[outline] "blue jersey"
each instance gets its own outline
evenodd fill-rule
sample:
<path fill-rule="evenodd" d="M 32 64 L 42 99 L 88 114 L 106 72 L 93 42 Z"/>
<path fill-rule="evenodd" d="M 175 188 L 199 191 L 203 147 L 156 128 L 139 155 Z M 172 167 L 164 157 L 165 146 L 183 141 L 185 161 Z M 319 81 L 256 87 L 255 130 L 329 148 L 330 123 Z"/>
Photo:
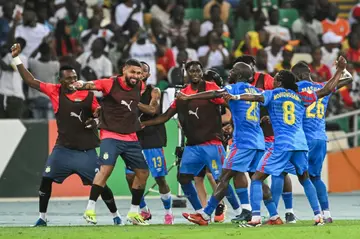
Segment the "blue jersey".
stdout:
<path fill-rule="evenodd" d="M 322 140 L 327 140 L 325 125 L 326 125 L 325 120 L 325 115 L 328 104 L 331 94 L 319 99 L 315 102 L 310 105 L 306 110 L 303 121 L 303 127 L 305 134 L 307 140 L 311 140 L 315 139 Z M 313 91 L 313 92 L 324 87 L 325 83 L 318 83 L 307 81 L 301 81 L 297 83 L 299 88 L 299 92 L 308 92 Z"/>
<path fill-rule="evenodd" d="M 264 99 L 263 105 L 267 107 L 275 136 L 274 148 L 283 151 L 308 150 L 307 142 L 303 128 L 303 119 L 305 111 L 305 107 L 316 101 L 316 94 L 305 92 L 296 92 L 282 88 L 278 88 L 270 91 L 266 91 L 263 93 Z"/>
<path fill-rule="evenodd" d="M 230 101 L 229 106 L 232 114 L 232 118 L 234 125 L 234 132 L 233 136 L 234 142 L 237 148 L 242 149 L 254 149 L 263 150 L 265 149 L 264 136 L 262 130 L 260 126 L 260 108 L 258 102 L 238 101 Z M 250 93 L 254 94 L 262 92 L 253 86 L 247 83 L 242 82 L 238 82 L 238 83 L 226 86 L 225 89 L 227 92 L 233 95 L 237 95 L 246 93 Z"/>

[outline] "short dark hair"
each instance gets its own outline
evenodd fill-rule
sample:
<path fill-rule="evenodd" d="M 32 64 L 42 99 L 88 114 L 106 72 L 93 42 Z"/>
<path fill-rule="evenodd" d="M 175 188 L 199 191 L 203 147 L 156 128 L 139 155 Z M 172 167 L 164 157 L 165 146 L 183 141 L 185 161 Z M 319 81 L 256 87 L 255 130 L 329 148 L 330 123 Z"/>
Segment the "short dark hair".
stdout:
<path fill-rule="evenodd" d="M 210 9 L 210 13 L 211 13 L 215 10 L 214 9 L 218 8 L 221 9 L 219 5 L 217 4 L 213 4 Z"/>
<path fill-rule="evenodd" d="M 27 43 L 25 39 L 21 37 L 17 37 L 15 40 L 16 43 L 20 44 L 22 50 L 26 47 Z"/>
<path fill-rule="evenodd" d="M 68 70 L 75 70 L 74 67 L 73 67 L 69 65 L 63 65 L 65 66 L 61 66 L 59 70 L 59 77 L 60 79 L 63 75 L 63 73 L 62 75 L 63 71 Z"/>
<path fill-rule="evenodd" d="M 255 65 L 256 63 L 256 61 L 254 57 L 250 55 L 243 55 L 237 58 L 236 59 L 233 64 L 234 66 L 235 64 L 240 62 L 245 63 L 250 65 L 251 64 Z"/>
<path fill-rule="evenodd" d="M 297 63 L 291 68 L 291 72 L 299 79 L 297 80 L 303 80 L 301 79 L 300 79 L 304 73 L 310 73 L 310 70 L 307 63 L 303 61 L 301 61 Z"/>
<path fill-rule="evenodd" d="M 43 42 L 44 43 L 41 43 L 39 47 L 39 51 L 41 54 L 42 55 L 46 55 L 50 54 L 51 50 L 49 45 L 47 43 Z"/>
<path fill-rule="evenodd" d="M 148 68 L 149 73 L 150 72 L 150 68 L 149 64 L 144 61 L 140 61 L 140 62 L 142 65 L 146 65 Z"/>
<path fill-rule="evenodd" d="M 211 68 L 207 70 L 206 70 L 203 76 L 205 81 L 214 81 L 221 89 L 223 86 L 223 80 L 222 78 L 216 70 L 212 68 Z"/>
<path fill-rule="evenodd" d="M 203 68 L 202 64 L 198 61 L 190 61 L 186 63 L 185 68 L 186 70 L 190 70 L 188 69 L 193 65 L 199 65 L 202 70 Z"/>
<path fill-rule="evenodd" d="M 297 77 L 290 71 L 286 70 L 282 70 L 278 73 L 277 80 L 280 81 L 282 84 L 283 88 L 292 90 L 296 92 L 298 92 L 298 87 L 296 83 L 297 81 Z"/>
<path fill-rule="evenodd" d="M 142 67 L 141 61 L 140 63 L 138 60 L 134 59 L 129 59 L 125 62 L 124 66 L 133 66 Z"/>

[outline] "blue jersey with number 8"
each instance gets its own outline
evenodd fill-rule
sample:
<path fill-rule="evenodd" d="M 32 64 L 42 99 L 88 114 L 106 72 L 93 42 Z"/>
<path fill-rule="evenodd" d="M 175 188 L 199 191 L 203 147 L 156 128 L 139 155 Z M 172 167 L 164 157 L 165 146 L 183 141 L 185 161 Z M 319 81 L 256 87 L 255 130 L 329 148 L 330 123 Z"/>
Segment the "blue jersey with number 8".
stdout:
<path fill-rule="evenodd" d="M 254 149 L 263 150 L 265 149 L 264 136 L 262 130 L 260 126 L 260 108 L 258 102 L 238 101 L 230 100 L 229 105 L 232 114 L 232 118 L 234 125 L 234 131 L 233 138 L 237 148 L 240 149 Z M 246 93 L 256 94 L 262 92 L 260 90 L 249 84 L 244 82 L 238 82 L 238 83 L 226 86 L 225 89 L 228 93 L 234 95 L 238 95 Z"/>
<path fill-rule="evenodd" d="M 303 121 L 303 127 L 305 134 L 307 140 L 311 140 L 315 139 L 322 140 L 327 140 L 325 125 L 326 125 L 325 119 L 325 115 L 328 104 L 331 94 L 320 99 L 313 103 L 306 109 Z M 315 91 L 324 87 L 325 83 L 319 83 L 307 81 L 301 81 L 297 83 L 299 88 L 299 92 L 306 92 Z"/>
<path fill-rule="evenodd" d="M 274 148 L 283 151 L 308 150 L 307 142 L 303 128 L 303 119 L 306 107 L 317 100 L 316 93 L 310 92 L 296 92 L 282 88 L 278 88 L 270 91 L 266 91 L 263 93 L 264 99 L 263 105 L 267 107 L 275 136 Z"/>

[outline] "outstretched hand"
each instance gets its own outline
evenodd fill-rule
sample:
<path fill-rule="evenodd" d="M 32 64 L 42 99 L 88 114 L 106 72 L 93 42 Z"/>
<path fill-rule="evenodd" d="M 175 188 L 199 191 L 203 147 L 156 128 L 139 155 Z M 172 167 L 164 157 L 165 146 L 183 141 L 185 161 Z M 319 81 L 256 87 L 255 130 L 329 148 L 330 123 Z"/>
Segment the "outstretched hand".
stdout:
<path fill-rule="evenodd" d="M 178 100 L 188 100 L 188 95 L 185 94 L 181 92 L 178 92 L 176 98 Z"/>
<path fill-rule="evenodd" d="M 20 53 L 21 52 L 21 48 L 20 44 L 16 43 L 11 47 L 11 53 L 13 58 L 17 57 Z"/>
<path fill-rule="evenodd" d="M 235 96 L 228 93 L 226 93 L 223 95 L 223 99 L 227 102 L 231 100 L 236 100 L 236 97 Z"/>
<path fill-rule="evenodd" d="M 347 63 L 346 59 L 342 56 L 340 56 L 336 62 L 336 65 L 338 69 L 342 70 L 346 69 Z"/>
<path fill-rule="evenodd" d="M 75 90 L 80 89 L 84 86 L 84 82 L 82 81 L 77 81 L 70 85 L 70 87 L 71 87 Z"/>

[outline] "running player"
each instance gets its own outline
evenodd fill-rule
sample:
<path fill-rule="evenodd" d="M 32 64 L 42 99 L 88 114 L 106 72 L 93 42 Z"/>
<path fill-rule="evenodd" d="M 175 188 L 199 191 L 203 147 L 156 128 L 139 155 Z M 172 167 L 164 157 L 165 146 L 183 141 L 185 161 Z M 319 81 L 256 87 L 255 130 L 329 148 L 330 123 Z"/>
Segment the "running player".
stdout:
<path fill-rule="evenodd" d="M 140 126 L 138 110 L 143 85 L 141 81 L 142 77 L 142 66 L 140 62 L 134 59 L 130 59 L 125 62 L 123 69 L 123 76 L 112 77 L 112 78 L 86 82 L 80 81 L 73 83 L 71 86 L 79 90 L 95 90 L 102 91 L 104 98 L 101 105 L 100 126 L 99 124 L 101 138 L 100 151 L 100 169 L 94 180 L 90 194 L 89 201 L 84 216 L 87 221 L 92 223 L 96 223 L 96 218 L 95 207 L 96 201 L 103 190 L 107 180 L 114 168 L 117 159 L 119 155 L 124 159 L 127 168 L 135 172 L 135 177 L 131 188 L 132 200 L 130 210 L 127 216 L 128 221 L 137 225 L 149 225 L 143 219 L 139 213 L 139 205 L 143 196 L 149 172 L 148 166 L 144 157 L 140 143 L 137 137 L 136 132 L 140 130 Z"/>
<path fill-rule="evenodd" d="M 52 189 L 52 183 L 62 183 L 66 178 L 74 173 L 80 176 L 84 185 L 91 185 L 99 166 L 98 163 L 98 157 L 95 149 L 99 144 L 98 131 L 86 128 L 85 121 L 89 124 L 94 123 L 93 117 L 93 113 L 99 106 L 99 105 L 93 93 L 74 91 L 68 86 L 77 80 L 77 75 L 74 69 L 68 66 L 64 66 L 60 68 L 58 79 L 60 84 L 43 83 L 35 79 L 33 75 L 25 68 L 18 56 L 21 51 L 20 44 L 14 44 L 11 49 L 14 63 L 17 67 L 19 73 L 24 81 L 28 86 L 40 91 L 47 95 L 51 100 L 57 123 L 58 131 L 58 137 L 55 146 L 46 163 L 45 169 L 43 173 L 39 191 L 39 207 L 40 217 L 37 221 L 34 226 L 47 226 L 47 209 Z M 122 222 L 118 212 L 112 192 L 108 186 L 104 185 L 104 189 L 101 194 L 102 198 L 113 216 L 114 224 L 121 226 Z"/>
<path fill-rule="evenodd" d="M 322 165 L 327 152 L 327 138 L 325 126 L 326 125 L 325 118 L 326 111 L 331 94 L 319 99 L 308 107 L 306 110 L 303 121 L 303 127 L 309 149 L 308 157 L 309 165 L 309 172 L 310 178 L 316 189 L 321 208 L 323 212 L 325 223 L 332 223 L 332 219 L 329 208 L 329 204 L 327 190 L 325 185 L 321 178 Z M 297 83 L 299 88 L 299 92 L 310 91 L 315 91 L 324 87 L 325 83 L 317 83 L 312 81 L 310 69 L 307 64 L 301 62 L 293 66 L 291 70 L 301 81 Z M 353 78 L 344 76 L 346 77 L 340 81 L 337 87 L 338 89 L 345 85 L 350 84 Z"/>
<path fill-rule="evenodd" d="M 167 139 L 165 125 L 163 124 L 147 127 L 137 133 L 138 138 L 143 149 L 143 152 L 151 173 L 159 187 L 160 196 L 165 210 L 164 223 L 167 224 L 173 224 L 174 218 L 171 208 L 172 201 L 170 189 L 166 181 L 165 177 L 167 173 L 166 163 L 162 146 L 166 147 Z M 143 94 L 142 94 L 140 102 L 138 106 L 141 112 L 139 119 L 143 121 L 149 120 L 157 117 L 161 112 L 161 93 L 159 88 L 155 88 L 151 85 L 147 85 Z M 146 204 L 143 197 L 140 204 L 141 217 L 142 216 L 144 220 L 150 220 L 152 216 L 151 213 Z M 150 66 L 145 62 L 141 62 L 143 73 L 143 79 L 144 85 L 150 76 Z M 129 169 L 126 169 L 126 178 L 129 184 L 132 185 L 135 175 L 133 171 Z"/>
<path fill-rule="evenodd" d="M 192 182 L 194 175 L 198 175 L 205 165 L 211 172 L 215 180 L 217 180 L 222 170 L 222 162 L 225 156 L 225 151 L 222 144 L 221 137 L 222 134 L 221 115 L 218 107 L 226 102 L 222 99 L 209 100 L 201 100 L 188 102 L 175 100 L 167 111 L 163 114 L 154 119 L 148 121 L 142 122 L 143 126 L 148 126 L 162 124 L 169 120 L 177 113 L 182 128 L 187 139 L 187 143 L 185 147 L 180 165 L 180 173 L 178 179 L 184 193 L 196 211 L 200 211 L 202 207 L 194 186 Z M 220 88 L 214 83 L 203 81 L 203 72 L 201 63 L 197 61 L 192 61 L 187 63 L 185 67 L 191 83 L 180 91 L 187 94 L 194 94 L 198 92 L 213 90 L 217 90 Z M 240 207 L 232 187 L 228 187 L 228 199 L 236 213 L 240 214 Z M 187 214 L 182 215 L 187 218 Z"/>
<path fill-rule="evenodd" d="M 256 102 L 261 102 L 268 108 L 275 135 L 274 151 L 265 154 L 258 166 L 256 173 L 252 177 L 251 188 L 252 220 L 245 224 L 240 224 L 240 226 L 251 227 L 261 226 L 260 205 L 262 197 L 262 182 L 266 179 L 268 175 L 280 175 L 284 170 L 288 162 L 291 161 L 295 167 L 300 181 L 304 188 L 307 197 L 313 210 L 315 217 L 315 225 L 323 225 L 323 217 L 322 217 L 316 191 L 314 186 L 309 178 L 308 171 L 307 154 L 308 148 L 302 124 L 305 107 L 310 105 L 318 99 L 330 94 L 335 88 L 339 81 L 341 75 L 346 66 L 346 60 L 340 56 L 337 66 L 337 70 L 333 78 L 321 89 L 315 92 L 298 92 L 298 88 L 296 84 L 296 76 L 288 71 L 281 71 L 275 76 L 274 83 L 274 90 L 270 91 L 266 91 L 262 94 L 245 94 L 234 96 L 229 96 L 229 99 L 236 100 L 242 100 Z M 269 219 L 274 219 L 278 217 L 277 215 Z"/>

